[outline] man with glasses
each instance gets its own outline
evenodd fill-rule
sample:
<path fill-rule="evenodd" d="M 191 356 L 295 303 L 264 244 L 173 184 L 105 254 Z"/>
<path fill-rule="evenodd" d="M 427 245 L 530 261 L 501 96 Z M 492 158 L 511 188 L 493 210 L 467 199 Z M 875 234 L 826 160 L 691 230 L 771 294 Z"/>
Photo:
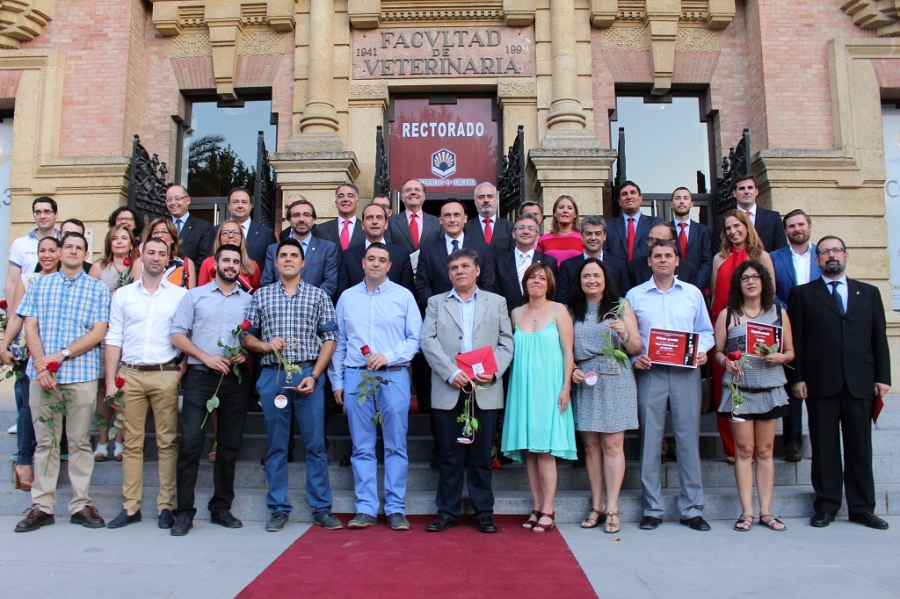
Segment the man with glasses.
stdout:
<path fill-rule="evenodd" d="M 607 267 L 621 296 L 625 294 L 630 287 L 628 283 L 627 270 L 625 262 L 603 251 L 603 247 L 607 233 L 607 224 L 604 218 L 598 215 L 588 215 L 583 218 L 581 225 L 581 235 L 584 249 L 582 256 L 575 256 L 564 261 L 560 266 L 557 282 L 556 302 L 568 303 L 568 294 L 573 285 L 581 285 L 575 279 L 578 268 L 587 258 L 595 258 L 603 262 Z"/>
<path fill-rule="evenodd" d="M 188 211 L 191 199 L 186 188 L 180 185 L 171 185 L 166 192 L 166 206 L 172 218 L 178 237 L 181 241 L 181 250 L 183 254 L 194 262 L 195 271 L 199 272 L 200 266 L 211 253 L 214 239 L 214 233 L 212 224 L 196 217 L 192 217 Z"/>
<path fill-rule="evenodd" d="M 844 242 L 836 236 L 824 236 L 816 245 L 817 263 L 822 277 L 792 288 L 788 303 L 796 357 L 786 372 L 795 397 L 807 400 L 811 451 L 811 478 L 815 496 L 810 524 L 814 527 L 828 527 L 842 505 L 842 491 L 846 496 L 849 520 L 879 530 L 888 529 L 888 523 L 874 514 L 876 501 L 872 463 L 871 420 L 873 416 L 873 399 L 889 392 L 891 368 L 884 307 L 877 287 L 846 277 L 846 269 L 849 258 Z M 844 464 L 841 459 L 842 440 Z"/>
<path fill-rule="evenodd" d="M 653 275 L 652 269 L 646 257 L 634 259 L 628 263 L 627 268 L 629 281 L 627 289 L 638 286 L 649 280 Z M 652 246 L 657 240 L 670 241 L 676 241 L 675 227 L 672 222 L 662 221 L 656 224 L 650 229 L 646 242 L 647 247 Z M 677 278 L 682 281 L 698 287 L 698 272 L 695 266 L 683 256 L 680 255 L 680 250 L 676 242 L 676 252 L 679 253 L 679 261 L 674 273 Z"/>
<path fill-rule="evenodd" d="M 247 188 L 237 187 L 229 192 L 227 204 L 230 218 L 239 224 L 242 230 L 247 253 L 251 259 L 255 261 L 260 269 L 264 271 L 267 250 L 270 245 L 275 242 L 274 230 L 251 219 L 252 208 L 251 195 Z M 239 240 L 232 237 L 228 243 L 237 244 Z M 216 227 L 213 241 L 215 239 L 220 227 Z M 208 250 L 212 252 L 212 245 Z"/>
<path fill-rule="evenodd" d="M 9 249 L 7 273 L 5 284 L 5 298 L 11 302 L 14 295 L 15 288 L 21 274 L 34 272 L 37 262 L 37 251 L 40 240 L 49 236 L 58 236 L 59 232 L 55 228 L 58 211 L 56 201 L 43 195 L 32 202 L 33 217 L 37 227 L 24 236 L 14 240 Z"/>
<path fill-rule="evenodd" d="M 467 222 L 465 228 L 465 233 L 473 238 L 484 241 L 495 251 L 509 251 L 514 247 L 515 243 L 512 237 L 513 223 L 506 219 L 498 217 L 499 203 L 499 197 L 496 187 L 490 183 L 485 182 L 478 185 L 474 191 L 475 204 L 479 214 L 478 218 Z"/>
<path fill-rule="evenodd" d="M 512 233 L 515 244 L 512 251 L 500 251 L 495 249 L 494 253 L 496 262 L 499 293 L 505 298 L 509 314 L 514 308 L 524 305 L 522 279 L 525 271 L 532 263 L 544 263 L 556 274 L 557 270 L 557 262 L 555 258 L 536 250 L 535 246 L 540 235 L 539 231 L 540 226 L 536 218 L 531 214 L 521 214 L 516 220 Z"/>

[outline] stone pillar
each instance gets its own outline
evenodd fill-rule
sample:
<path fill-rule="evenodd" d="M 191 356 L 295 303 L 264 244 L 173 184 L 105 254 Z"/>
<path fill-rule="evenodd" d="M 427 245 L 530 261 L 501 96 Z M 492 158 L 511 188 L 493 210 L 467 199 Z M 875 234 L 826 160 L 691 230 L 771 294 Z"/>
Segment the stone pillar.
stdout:
<path fill-rule="evenodd" d="M 356 183 L 360 189 L 360 196 L 365 204 L 373 195 L 376 166 L 376 127 L 384 122 L 384 116 L 389 100 L 388 86 L 380 82 L 359 82 L 349 86 L 349 122 L 348 129 L 349 135 L 348 146 L 355 148 L 360 172 L 359 179 Z M 384 136 L 389 135 L 389 130 L 384 130 Z"/>
<path fill-rule="evenodd" d="M 571 28 L 575 21 L 575 13 L 574 0 L 556 0 L 550 4 L 551 53 L 552 59 L 552 88 L 553 98 L 547 119 L 547 126 L 552 131 L 561 130 L 584 131 L 587 121 L 577 94 L 577 78 L 576 39 Z"/>
<path fill-rule="evenodd" d="M 338 131 L 338 123 L 332 97 L 332 73 L 334 62 L 334 0 L 311 0 L 310 8 L 308 97 L 304 112 L 299 124 L 301 133 L 310 134 L 330 134 Z"/>

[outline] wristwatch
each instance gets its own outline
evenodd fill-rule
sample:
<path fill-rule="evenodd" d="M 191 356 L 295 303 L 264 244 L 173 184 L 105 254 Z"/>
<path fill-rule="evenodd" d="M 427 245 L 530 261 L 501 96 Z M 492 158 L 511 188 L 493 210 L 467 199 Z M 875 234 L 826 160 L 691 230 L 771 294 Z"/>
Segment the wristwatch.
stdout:
<path fill-rule="evenodd" d="M 318 384 L 319 380 L 319 377 L 313 373 L 312 372 L 306 376 L 313 378 L 316 384 Z"/>
<path fill-rule="evenodd" d="M 60 352 L 63 357 L 63 361 L 64 360 L 68 359 L 70 355 L 70 350 L 66 347 L 64 347 Z"/>

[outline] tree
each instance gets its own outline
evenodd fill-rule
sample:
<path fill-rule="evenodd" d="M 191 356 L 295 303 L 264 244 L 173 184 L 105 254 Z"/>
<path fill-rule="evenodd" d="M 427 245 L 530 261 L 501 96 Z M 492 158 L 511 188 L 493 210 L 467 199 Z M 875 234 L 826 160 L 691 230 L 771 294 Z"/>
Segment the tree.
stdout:
<path fill-rule="evenodd" d="M 226 144 L 225 136 L 217 134 L 209 134 L 191 141 L 189 145 L 188 158 L 188 184 L 191 194 L 195 197 L 224 197 L 233 187 L 244 187 L 252 190 L 256 175 L 255 167 L 248 167 L 244 161 L 237 156 L 230 144 Z"/>

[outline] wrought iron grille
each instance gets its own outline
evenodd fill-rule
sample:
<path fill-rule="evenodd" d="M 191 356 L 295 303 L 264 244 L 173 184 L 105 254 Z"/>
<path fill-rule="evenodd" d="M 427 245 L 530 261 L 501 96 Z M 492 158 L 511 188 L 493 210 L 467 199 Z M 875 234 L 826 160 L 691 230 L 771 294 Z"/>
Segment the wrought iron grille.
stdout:
<path fill-rule="evenodd" d="M 618 201 L 619 191 L 627 180 L 626 167 L 625 136 L 625 131 L 624 127 L 619 127 L 618 132 L 618 139 L 616 165 L 616 174 L 612 188 L 612 195 L 611 210 L 614 217 L 621 215 L 621 208 Z"/>
<path fill-rule="evenodd" d="M 515 221 L 517 212 L 525 199 L 524 125 L 519 125 L 514 143 L 509 148 L 508 153 L 503 159 L 503 165 L 501 173 L 498 179 L 498 191 L 500 202 L 499 210 L 500 214 L 511 220 Z"/>
<path fill-rule="evenodd" d="M 155 218 L 169 216 L 165 200 L 165 192 L 169 185 L 166 181 L 166 176 L 168 172 L 165 162 L 159 162 L 157 154 L 150 155 L 141 143 L 137 133 L 133 141 L 130 180 L 128 190 L 128 208 L 134 212 L 136 217 L 143 219 L 145 225 Z"/>
<path fill-rule="evenodd" d="M 253 202 L 254 210 L 254 218 L 262 225 L 273 228 L 275 224 L 275 212 L 276 192 L 274 171 L 269 161 L 269 155 L 265 145 L 264 132 L 258 131 L 256 174 Z"/>
<path fill-rule="evenodd" d="M 375 162 L 376 170 L 374 180 L 374 195 L 386 195 L 390 196 L 391 189 L 390 185 L 389 166 L 388 158 L 385 147 L 383 133 L 383 127 L 379 125 L 376 129 L 376 151 Z"/>
<path fill-rule="evenodd" d="M 717 179 L 717 210 L 719 214 L 736 207 L 737 202 L 733 194 L 734 183 L 741 177 L 751 173 L 751 150 L 749 129 L 744 128 L 741 140 L 736 147 L 731 147 L 728 156 L 723 156 L 722 163 L 722 176 Z"/>

